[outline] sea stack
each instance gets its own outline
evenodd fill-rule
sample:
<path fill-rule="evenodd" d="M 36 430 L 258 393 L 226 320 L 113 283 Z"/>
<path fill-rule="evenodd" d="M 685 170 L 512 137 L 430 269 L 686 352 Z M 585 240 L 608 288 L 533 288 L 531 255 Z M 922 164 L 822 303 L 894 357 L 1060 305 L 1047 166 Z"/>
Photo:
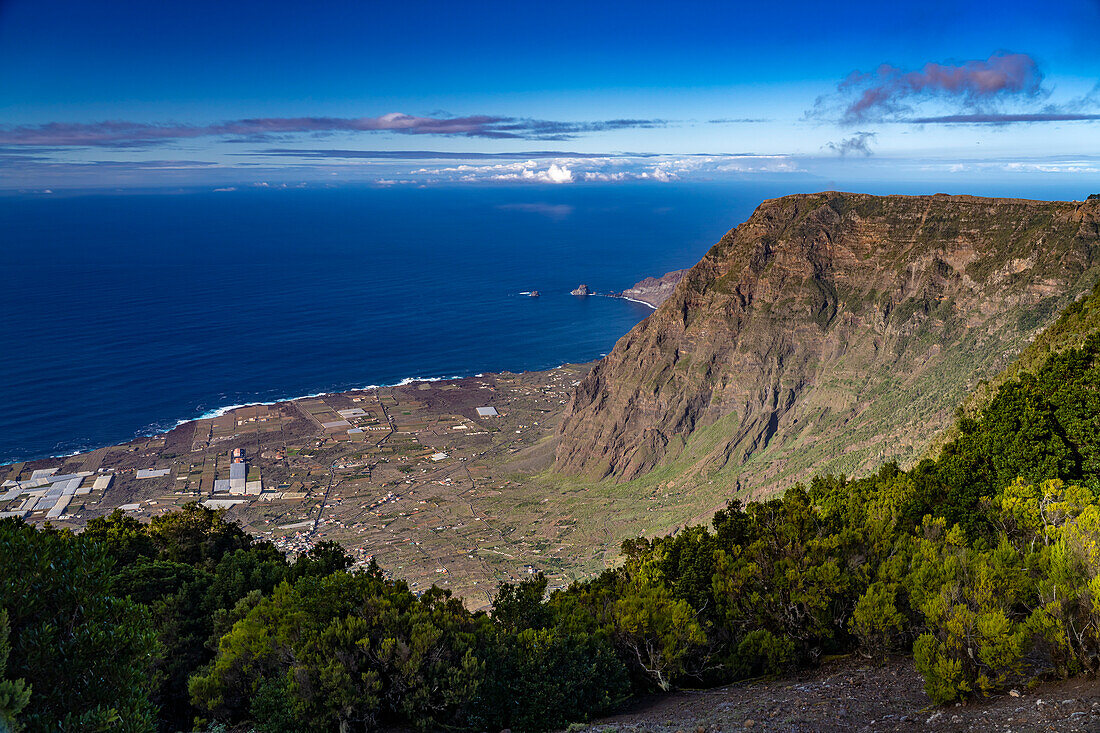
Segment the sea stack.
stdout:
<path fill-rule="evenodd" d="M 587 296 L 591 294 L 591 292 L 587 285 L 582 283 L 575 289 L 571 291 L 571 295 L 578 296 Z"/>

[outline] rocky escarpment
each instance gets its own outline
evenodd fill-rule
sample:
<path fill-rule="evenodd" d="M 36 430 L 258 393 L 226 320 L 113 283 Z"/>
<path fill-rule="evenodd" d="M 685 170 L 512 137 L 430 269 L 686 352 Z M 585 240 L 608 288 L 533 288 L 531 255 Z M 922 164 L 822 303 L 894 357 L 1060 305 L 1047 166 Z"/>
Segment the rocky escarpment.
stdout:
<path fill-rule="evenodd" d="M 631 287 L 615 294 L 615 296 L 643 302 L 656 307 L 662 303 L 670 297 L 687 270 L 686 269 L 669 272 L 659 278 L 648 277 L 640 281 Z"/>
<path fill-rule="evenodd" d="M 624 337 L 576 388 L 561 427 L 555 469 L 595 479 L 627 480 L 642 477 L 669 485 L 707 482 L 772 490 L 814 471 L 863 472 L 888 459 L 913 460 L 952 418 L 953 410 L 980 380 L 995 375 L 1100 273 L 1100 202 L 1066 203 L 954 196 L 884 197 L 830 192 L 765 201 L 745 223 L 730 232 L 686 275 L 663 305 Z"/>

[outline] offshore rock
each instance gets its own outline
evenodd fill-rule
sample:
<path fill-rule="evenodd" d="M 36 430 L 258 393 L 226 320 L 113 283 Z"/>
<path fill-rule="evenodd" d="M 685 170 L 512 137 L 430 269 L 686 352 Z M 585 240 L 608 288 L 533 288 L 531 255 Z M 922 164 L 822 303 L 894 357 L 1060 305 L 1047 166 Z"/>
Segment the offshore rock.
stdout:
<path fill-rule="evenodd" d="M 586 284 L 582 283 L 575 289 L 570 292 L 571 295 L 578 296 L 587 296 L 591 294 L 591 292 Z"/>

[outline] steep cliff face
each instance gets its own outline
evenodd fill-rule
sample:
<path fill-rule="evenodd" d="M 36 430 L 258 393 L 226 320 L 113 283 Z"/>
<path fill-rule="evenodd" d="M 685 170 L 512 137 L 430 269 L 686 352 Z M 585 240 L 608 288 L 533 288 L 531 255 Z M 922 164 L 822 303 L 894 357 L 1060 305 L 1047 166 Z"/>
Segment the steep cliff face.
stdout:
<path fill-rule="evenodd" d="M 1066 305 L 1100 275 L 1100 202 L 1059 203 L 960 196 L 886 197 L 829 192 L 764 201 L 749 220 L 726 235 L 683 279 L 663 305 L 622 339 L 577 387 L 561 426 L 555 469 L 595 479 L 629 480 L 648 474 L 671 486 L 721 477 L 766 492 L 815 471 L 861 472 L 893 457 L 904 461 L 917 457 L 979 380 L 995 375 Z"/>

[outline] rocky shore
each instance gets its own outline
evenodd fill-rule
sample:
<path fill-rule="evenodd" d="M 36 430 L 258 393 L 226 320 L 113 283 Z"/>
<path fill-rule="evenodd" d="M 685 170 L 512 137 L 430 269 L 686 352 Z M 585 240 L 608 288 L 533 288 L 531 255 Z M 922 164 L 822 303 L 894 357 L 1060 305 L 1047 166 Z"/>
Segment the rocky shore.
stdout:
<path fill-rule="evenodd" d="M 640 281 L 631 287 L 618 293 L 613 293 L 612 296 L 643 302 L 656 308 L 670 296 L 687 271 L 685 268 L 667 273 L 658 278 L 648 277 Z"/>

